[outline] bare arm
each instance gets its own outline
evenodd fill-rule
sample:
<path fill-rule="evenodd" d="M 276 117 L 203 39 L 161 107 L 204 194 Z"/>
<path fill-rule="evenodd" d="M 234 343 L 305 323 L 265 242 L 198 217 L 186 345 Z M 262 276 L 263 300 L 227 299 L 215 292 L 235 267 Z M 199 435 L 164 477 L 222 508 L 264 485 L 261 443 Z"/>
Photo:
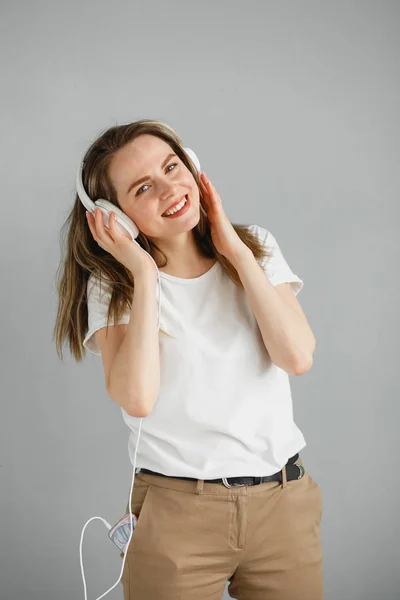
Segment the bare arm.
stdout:
<path fill-rule="evenodd" d="M 312 365 L 312 358 L 316 342 L 312 331 L 298 301 L 291 290 L 289 285 L 273 286 L 251 252 L 244 251 L 234 265 L 242 282 L 258 324 L 264 343 L 272 362 L 284 370 L 290 375 L 299 375 L 305 373 Z M 278 291 L 279 286 L 285 288 Z"/>
<path fill-rule="evenodd" d="M 110 397 L 121 405 L 131 415 L 137 417 L 148 416 L 159 394 L 160 383 L 159 339 L 158 326 L 158 311 L 156 297 L 157 276 L 144 272 L 134 277 L 134 290 L 129 323 L 127 327 L 126 334 L 112 363 L 107 384 L 107 389 Z"/>

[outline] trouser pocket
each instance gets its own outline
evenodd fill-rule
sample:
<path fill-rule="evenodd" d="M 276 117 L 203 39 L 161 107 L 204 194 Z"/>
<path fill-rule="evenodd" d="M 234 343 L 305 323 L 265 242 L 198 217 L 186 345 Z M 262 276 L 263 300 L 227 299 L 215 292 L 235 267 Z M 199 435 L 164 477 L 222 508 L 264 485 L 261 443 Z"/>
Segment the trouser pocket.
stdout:
<path fill-rule="evenodd" d="M 312 504 L 317 512 L 317 519 L 318 523 L 321 521 L 323 509 L 323 500 L 321 488 L 311 475 L 307 470 L 300 456 L 299 456 L 294 464 L 298 464 L 303 468 L 304 474 L 299 480 L 292 480 L 287 483 L 293 489 L 302 489 L 306 492 L 309 504 Z"/>
<path fill-rule="evenodd" d="M 128 553 L 132 543 L 133 538 L 136 534 L 141 522 L 140 518 L 144 510 L 146 498 L 147 498 L 151 487 L 149 483 L 137 478 L 137 475 L 136 475 L 131 497 L 131 512 L 136 516 L 137 522 L 131 538 L 130 544 L 128 547 Z M 126 506 L 126 514 L 130 512 L 129 500 Z M 124 554 L 125 553 L 121 552 L 119 557 L 123 558 Z"/>

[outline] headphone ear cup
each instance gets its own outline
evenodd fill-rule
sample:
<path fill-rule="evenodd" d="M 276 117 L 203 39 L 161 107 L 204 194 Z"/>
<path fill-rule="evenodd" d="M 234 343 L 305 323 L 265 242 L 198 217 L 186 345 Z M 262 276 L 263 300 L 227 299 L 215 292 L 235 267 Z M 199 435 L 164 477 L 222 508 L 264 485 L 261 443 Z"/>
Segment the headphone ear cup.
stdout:
<path fill-rule="evenodd" d="M 198 172 L 202 171 L 201 170 L 200 162 L 197 156 L 193 150 L 189 148 L 184 148 L 184 149 L 186 153 L 190 158 L 195 166 Z"/>
<path fill-rule="evenodd" d="M 106 209 L 109 212 L 115 212 L 115 213 L 118 217 L 123 218 L 129 219 L 121 209 L 114 204 L 104 199 L 99 199 L 94 202 L 97 207 Z"/>
<path fill-rule="evenodd" d="M 98 199 L 93 203 L 100 208 L 102 212 L 105 217 L 105 225 L 109 228 L 109 219 L 111 212 L 114 212 L 116 216 L 116 221 L 118 230 L 124 235 L 128 234 L 133 240 L 137 238 L 139 234 L 139 230 L 134 222 L 118 207 L 112 203 L 104 199 Z"/>

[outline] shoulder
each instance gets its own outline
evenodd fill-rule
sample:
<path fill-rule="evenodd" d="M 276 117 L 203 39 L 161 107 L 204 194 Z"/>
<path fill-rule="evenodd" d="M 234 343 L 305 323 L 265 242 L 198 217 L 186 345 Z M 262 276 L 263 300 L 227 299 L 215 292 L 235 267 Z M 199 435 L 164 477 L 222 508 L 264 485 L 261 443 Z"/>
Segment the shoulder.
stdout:
<path fill-rule="evenodd" d="M 273 246 L 276 242 L 274 237 L 269 230 L 268 230 L 263 226 L 256 224 L 246 226 L 248 230 L 259 239 L 262 244 L 268 248 Z"/>
<path fill-rule="evenodd" d="M 111 285 L 107 282 L 105 278 L 101 278 L 93 273 L 89 277 L 87 283 L 87 299 L 90 304 L 97 303 L 103 304 L 104 303 L 108 304 L 110 300 L 112 290 Z"/>
<path fill-rule="evenodd" d="M 259 225 L 256 224 L 248 226 L 248 229 L 254 233 L 261 241 L 266 252 L 266 257 L 261 261 L 261 265 L 265 271 L 269 279 L 274 286 L 284 283 L 291 283 L 294 294 L 297 295 L 304 285 L 303 280 L 294 272 L 288 263 L 283 253 L 280 245 L 274 235 L 269 230 Z"/>

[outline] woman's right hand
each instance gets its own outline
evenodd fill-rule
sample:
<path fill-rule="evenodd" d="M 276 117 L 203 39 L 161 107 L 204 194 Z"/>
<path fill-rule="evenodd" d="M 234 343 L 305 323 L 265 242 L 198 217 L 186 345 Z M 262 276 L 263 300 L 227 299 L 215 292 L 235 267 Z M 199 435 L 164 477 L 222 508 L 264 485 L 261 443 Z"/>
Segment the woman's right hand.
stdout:
<path fill-rule="evenodd" d="M 108 252 L 129 270 L 130 270 L 134 277 L 146 273 L 150 273 L 157 277 L 157 269 L 152 259 L 149 254 L 127 235 L 122 234 L 116 227 L 116 217 L 113 211 L 109 217 L 109 229 L 105 226 L 102 213 L 100 209 L 96 208 L 94 217 L 88 210 L 86 214 L 89 227 L 93 237 L 100 247 Z"/>

